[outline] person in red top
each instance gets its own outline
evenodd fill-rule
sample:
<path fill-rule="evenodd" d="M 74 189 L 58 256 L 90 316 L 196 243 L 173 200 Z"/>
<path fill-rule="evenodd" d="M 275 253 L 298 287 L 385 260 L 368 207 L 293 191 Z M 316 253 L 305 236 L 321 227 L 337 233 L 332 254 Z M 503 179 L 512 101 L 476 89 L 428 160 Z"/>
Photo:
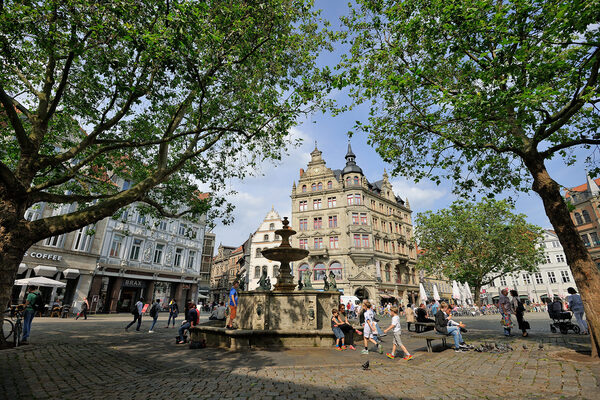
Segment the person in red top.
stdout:
<path fill-rule="evenodd" d="M 188 311 L 186 315 L 187 315 L 186 321 L 179 329 L 178 344 L 185 344 L 184 336 L 184 332 L 191 327 L 195 326 L 199 324 L 199 313 L 196 307 L 196 303 L 191 303 Z"/>

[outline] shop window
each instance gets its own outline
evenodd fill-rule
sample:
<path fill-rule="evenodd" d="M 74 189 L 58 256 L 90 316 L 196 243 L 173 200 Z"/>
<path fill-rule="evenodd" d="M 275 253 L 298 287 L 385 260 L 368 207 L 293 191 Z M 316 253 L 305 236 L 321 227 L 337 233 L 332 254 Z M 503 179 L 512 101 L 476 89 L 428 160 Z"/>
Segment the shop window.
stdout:
<path fill-rule="evenodd" d="M 162 262 L 163 255 L 164 249 L 164 244 L 156 244 L 154 254 L 153 263 L 157 264 L 161 264 Z"/>
<path fill-rule="evenodd" d="M 133 241 L 130 253 L 130 260 L 139 260 L 139 258 L 141 250 L 142 242 L 144 242 L 140 239 L 134 238 Z"/>

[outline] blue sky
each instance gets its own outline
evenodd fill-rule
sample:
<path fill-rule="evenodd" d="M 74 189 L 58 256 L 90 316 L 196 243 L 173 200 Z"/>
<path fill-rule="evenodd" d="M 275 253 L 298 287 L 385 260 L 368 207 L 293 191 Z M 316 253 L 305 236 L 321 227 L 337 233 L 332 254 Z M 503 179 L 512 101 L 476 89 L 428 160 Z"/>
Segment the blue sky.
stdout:
<path fill-rule="evenodd" d="M 227 190 L 234 190 L 238 193 L 228 199 L 237 207 L 233 214 L 235 220 L 234 224 L 227 226 L 219 225 L 214 228 L 217 244 L 239 246 L 255 231 L 272 206 L 283 216 L 291 216 L 291 190 L 293 182 L 298 180 L 300 167 L 305 169 L 316 141 L 329 168 L 335 169 L 344 167 L 348 139 L 347 132 L 352 130 L 356 120 L 366 121 L 368 115 L 367 108 L 359 107 L 350 112 L 334 117 L 329 114 L 315 114 L 292 130 L 292 134 L 303 139 L 303 143 L 300 147 L 290 150 L 290 155 L 275 165 L 268 163 L 263 164 L 258 172 L 263 175 L 242 180 L 233 180 L 228 183 Z M 404 199 L 408 198 L 414 215 L 420 212 L 448 207 L 456 198 L 452 193 L 451 183 L 445 182 L 438 186 L 430 181 L 423 180 L 416 184 L 408 177 L 390 177 L 395 193 Z M 388 171 L 392 168 L 382 161 L 373 148 L 368 145 L 366 135 L 358 133 L 352 137 L 351 142 L 357 163 L 370 181 L 380 180 L 386 167 Z M 525 214 L 530 222 L 545 228 L 551 228 L 550 222 L 545 214 L 541 200 L 535 192 L 525 193 L 506 192 L 502 196 L 512 196 L 516 201 L 516 212 Z M 568 168 L 562 159 L 558 158 L 546 164 L 550 174 L 559 184 L 570 187 L 585 183 L 584 158 L 586 153 L 582 153 L 575 165 Z M 316 2 L 317 7 L 323 9 L 323 16 L 331 21 L 334 28 L 339 25 L 338 17 L 347 11 L 346 1 L 325 0 Z M 323 54 L 319 61 L 322 65 L 334 65 L 338 55 L 343 49 L 337 48 L 333 54 Z M 345 97 L 344 93 L 337 93 L 336 100 L 344 102 Z"/>

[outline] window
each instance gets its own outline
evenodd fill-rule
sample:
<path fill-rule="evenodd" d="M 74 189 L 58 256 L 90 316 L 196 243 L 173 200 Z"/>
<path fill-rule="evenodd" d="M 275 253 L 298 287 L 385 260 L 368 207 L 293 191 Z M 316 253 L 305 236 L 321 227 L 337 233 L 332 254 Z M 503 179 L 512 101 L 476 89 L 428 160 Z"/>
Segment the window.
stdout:
<path fill-rule="evenodd" d="M 324 276 L 326 275 L 326 269 L 324 264 L 320 263 L 318 263 L 313 267 L 314 277 L 315 281 L 322 281 Z"/>
<path fill-rule="evenodd" d="M 308 239 L 299 239 L 299 248 L 303 249 L 307 249 L 308 245 Z"/>
<path fill-rule="evenodd" d="M 311 186 L 311 190 L 314 191 L 316 191 L 316 185 L 314 182 Z"/>
<path fill-rule="evenodd" d="M 158 222 L 157 229 L 161 230 L 162 231 L 166 231 L 167 229 L 167 222 L 163 220 L 162 220 Z"/>
<path fill-rule="evenodd" d="M 319 249 L 323 248 L 323 238 L 321 237 L 317 238 L 314 238 L 314 249 Z"/>
<path fill-rule="evenodd" d="M 322 227 L 322 217 L 317 217 L 313 219 L 313 229 L 321 229 Z"/>
<path fill-rule="evenodd" d="M 333 237 L 329 237 L 329 248 L 332 249 L 338 249 L 339 247 L 339 241 L 338 236 L 331 236 Z"/>
<path fill-rule="evenodd" d="M 314 199 L 313 202 L 313 209 L 321 209 L 322 207 L 322 200 L 320 199 Z"/>
<path fill-rule="evenodd" d="M 395 223 L 395 231 L 396 233 L 400 233 L 399 224 L 397 223 Z"/>
<path fill-rule="evenodd" d="M 190 269 L 194 269 L 194 265 L 195 261 L 196 253 L 195 251 L 189 251 L 188 259 L 187 264 L 187 268 Z"/>
<path fill-rule="evenodd" d="M 279 266 L 275 265 L 273 265 L 272 270 L 272 276 L 274 277 L 278 277 L 279 275 Z"/>
<path fill-rule="evenodd" d="M 321 183 L 320 181 L 317 185 L 317 190 L 320 191 L 323 189 L 322 181 Z"/>
<path fill-rule="evenodd" d="M 356 225 L 357 224 L 359 224 L 359 214 L 357 213 L 352 213 L 352 223 Z"/>
<path fill-rule="evenodd" d="M 337 216 L 335 215 L 333 216 L 329 216 L 328 219 L 328 224 L 329 228 L 333 228 L 337 227 Z"/>
<path fill-rule="evenodd" d="M 299 211 L 307 211 L 307 203 L 309 203 L 305 200 L 306 201 L 300 201 L 299 204 Z"/>
<path fill-rule="evenodd" d="M 373 200 L 371 200 L 371 209 L 375 210 L 376 208 L 376 202 Z"/>
<path fill-rule="evenodd" d="M 347 204 L 349 205 L 353 205 L 354 203 L 354 195 L 352 194 L 348 194 L 347 197 Z"/>
<path fill-rule="evenodd" d="M 332 181 L 328 181 L 327 184 L 327 189 L 332 189 Z"/>
<path fill-rule="evenodd" d="M 140 253 L 141 249 L 142 241 L 141 239 L 134 238 L 130 252 L 130 257 L 128 257 L 132 260 L 138 260 L 139 258 Z"/>
<path fill-rule="evenodd" d="M 128 220 L 129 212 L 128 208 L 124 208 L 121 214 L 120 218 L 122 221 L 126 221 Z"/>
<path fill-rule="evenodd" d="M 393 232 L 392 227 L 392 222 L 389 222 L 389 231 L 387 232 L 391 233 Z"/>
<path fill-rule="evenodd" d="M 549 281 L 549 283 L 556 283 L 557 281 L 555 275 L 553 271 L 548 271 L 547 274 Z"/>
<path fill-rule="evenodd" d="M 164 248 L 164 244 L 156 244 L 154 253 L 153 262 L 154 263 L 158 264 L 162 263 L 162 260 Z"/>
<path fill-rule="evenodd" d="M 558 263 L 560 263 L 565 262 L 565 258 L 563 254 L 557 254 L 556 257 Z"/>
<path fill-rule="evenodd" d="M 365 213 L 360 213 L 360 223 L 363 225 L 367 225 L 367 214 Z"/>
<path fill-rule="evenodd" d="M 275 225 L 274 223 L 270 223 L 269 228 L 269 230 L 273 230 L 275 229 Z"/>
<path fill-rule="evenodd" d="M 63 244 L 64 234 L 62 235 L 54 236 L 46 239 L 44 242 L 45 247 L 46 246 L 55 247 L 62 247 Z"/>
<path fill-rule="evenodd" d="M 547 253 L 545 256 L 545 260 L 547 264 L 552 263 L 550 256 Z"/>
<path fill-rule="evenodd" d="M 336 197 L 330 197 L 326 200 L 328 200 L 328 208 L 331 208 L 336 207 Z"/>
<path fill-rule="evenodd" d="M 333 274 L 335 275 L 335 279 L 337 280 L 341 280 L 342 278 L 342 267 L 340 263 L 335 261 L 330 264 L 329 271 L 334 273 Z"/>
<path fill-rule="evenodd" d="M 261 248 L 257 248 L 255 252 L 255 256 L 256 258 L 260 258 L 262 257 Z"/>
<path fill-rule="evenodd" d="M 354 247 L 356 248 L 360 248 L 361 244 L 361 235 L 358 234 L 354 234 Z"/>
<path fill-rule="evenodd" d="M 269 236 L 270 235 L 266 234 L 263 236 L 263 241 L 267 241 L 268 243 L 269 239 Z"/>
<path fill-rule="evenodd" d="M 40 214 L 38 211 L 32 210 L 27 210 L 25 214 L 25 219 L 28 221 L 34 221 L 40 218 Z"/>
<path fill-rule="evenodd" d="M 303 193 L 307 191 L 307 186 L 305 185 L 302 186 L 302 191 Z"/>
<path fill-rule="evenodd" d="M 585 245 L 586 246 L 590 246 L 590 242 L 587 234 L 582 234 L 581 237 Z"/>
<path fill-rule="evenodd" d="M 114 257 L 119 258 L 120 256 L 122 243 L 124 237 L 120 235 L 116 234 L 114 234 L 109 253 L 110 257 Z"/>
<path fill-rule="evenodd" d="M 263 275 L 268 275 L 268 270 L 267 266 L 262 266 L 261 271 Z"/>
<path fill-rule="evenodd" d="M 386 265 L 385 268 L 385 278 L 386 282 L 389 282 L 391 279 L 391 269 L 390 265 Z"/>
<path fill-rule="evenodd" d="M 307 264 L 303 264 L 299 266 L 298 269 L 299 278 L 302 278 L 303 272 L 308 271 L 309 269 L 309 265 Z"/>
<path fill-rule="evenodd" d="M 561 278 L 563 283 L 569 283 L 571 281 L 570 278 L 568 271 L 564 270 L 562 270 L 561 273 Z"/>
<path fill-rule="evenodd" d="M 573 215 L 575 215 L 575 217 L 577 225 L 579 225 L 583 224 L 583 220 L 580 213 L 577 212 Z"/>
<path fill-rule="evenodd" d="M 591 240 L 593 245 L 599 245 L 600 243 L 598 236 L 599 235 L 595 232 L 591 232 L 590 234 Z"/>
<path fill-rule="evenodd" d="M 359 178 L 358 176 L 354 176 L 354 185 L 359 185 Z"/>
<path fill-rule="evenodd" d="M 527 284 L 531 284 L 531 278 L 530 274 L 526 273 L 525 273 L 523 274 L 522 275 L 523 281 L 527 286 Z"/>
<path fill-rule="evenodd" d="M 378 220 L 377 218 L 373 218 L 372 221 L 373 227 L 376 229 L 378 229 Z"/>
<path fill-rule="evenodd" d="M 383 241 L 384 247 L 384 251 L 385 253 L 389 253 L 389 242 L 386 240 Z"/>
<path fill-rule="evenodd" d="M 362 247 L 367 248 L 371 247 L 370 246 L 369 241 L 369 235 L 363 234 L 362 237 Z"/>
<path fill-rule="evenodd" d="M 360 194 L 355 194 L 354 197 L 354 203 L 355 205 L 359 205 L 362 204 L 361 198 L 362 200 L 362 198 Z"/>
<path fill-rule="evenodd" d="M 73 250 L 79 251 L 83 251 L 85 252 L 89 250 L 90 245 L 92 241 L 92 235 L 88 234 L 89 227 L 85 227 L 78 230 L 76 236 L 75 240 L 73 244 Z"/>
<path fill-rule="evenodd" d="M 174 263 L 174 267 L 181 267 L 181 264 L 183 256 L 183 249 L 181 248 L 176 248 L 175 252 Z"/>
<path fill-rule="evenodd" d="M 500 285 L 504 287 L 505 285 L 506 287 L 506 278 L 507 277 L 504 276 L 500 277 Z"/>
<path fill-rule="evenodd" d="M 560 247 L 560 242 L 557 240 L 553 241 L 552 242 L 552 246 L 555 248 L 560 248 L 561 246 Z"/>
<path fill-rule="evenodd" d="M 346 186 L 350 186 L 351 184 L 351 178 L 352 177 L 348 176 L 345 181 L 346 181 Z"/>
<path fill-rule="evenodd" d="M 376 239 L 374 240 L 375 250 L 380 251 L 381 249 L 381 241 L 380 239 Z"/>
<path fill-rule="evenodd" d="M 535 278 L 536 284 L 544 284 L 542 274 L 540 272 L 536 272 L 535 274 Z"/>
<path fill-rule="evenodd" d="M 586 210 L 582 210 L 582 216 L 585 223 L 590 223 L 591 221 L 591 219 L 588 211 Z"/>
<path fill-rule="evenodd" d="M 277 241 L 281 240 L 280 236 L 276 234 L 274 236 L 274 240 Z"/>
<path fill-rule="evenodd" d="M 187 224 L 183 223 L 180 223 L 179 225 L 178 234 L 182 236 L 185 236 L 187 232 L 188 226 L 187 228 Z"/>
<path fill-rule="evenodd" d="M 300 231 L 304 231 L 307 230 L 307 219 L 305 218 L 301 218 L 303 219 L 299 219 L 299 229 Z"/>
<path fill-rule="evenodd" d="M 259 279 L 260 277 L 260 267 L 258 266 L 256 266 L 254 270 L 254 279 Z"/>
<path fill-rule="evenodd" d="M 145 225 L 146 223 L 146 216 L 144 214 L 140 213 L 138 213 L 137 218 L 137 223 L 141 225 Z"/>

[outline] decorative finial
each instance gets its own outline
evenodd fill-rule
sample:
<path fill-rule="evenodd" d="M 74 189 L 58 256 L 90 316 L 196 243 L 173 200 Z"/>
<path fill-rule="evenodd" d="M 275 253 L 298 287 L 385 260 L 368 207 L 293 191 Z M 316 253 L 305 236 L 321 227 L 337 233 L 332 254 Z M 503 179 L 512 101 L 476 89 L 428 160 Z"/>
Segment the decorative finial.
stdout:
<path fill-rule="evenodd" d="M 287 216 L 286 216 L 284 217 L 283 218 L 283 222 L 282 220 L 283 228 L 284 229 L 290 229 L 288 225 L 289 225 L 289 221 Z"/>
<path fill-rule="evenodd" d="M 315 150 L 317 150 L 317 140 L 315 140 Z"/>

